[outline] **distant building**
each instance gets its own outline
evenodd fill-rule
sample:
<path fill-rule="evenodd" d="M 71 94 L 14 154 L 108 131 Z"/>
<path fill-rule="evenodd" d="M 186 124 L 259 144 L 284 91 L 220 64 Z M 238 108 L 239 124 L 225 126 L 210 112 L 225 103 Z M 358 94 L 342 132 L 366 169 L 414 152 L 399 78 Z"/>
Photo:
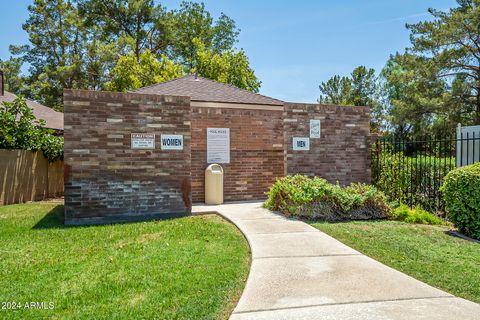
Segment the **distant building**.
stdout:
<path fill-rule="evenodd" d="M 41 119 L 45 121 L 45 127 L 55 130 L 57 134 L 63 135 L 64 125 L 64 118 L 62 112 L 58 112 L 50 108 L 40 104 L 34 101 L 26 99 L 27 106 L 31 108 L 34 114 L 37 119 Z M 10 102 L 14 101 L 18 97 L 14 94 L 4 90 L 4 75 L 2 71 L 0 71 L 0 105 L 4 102 Z"/>

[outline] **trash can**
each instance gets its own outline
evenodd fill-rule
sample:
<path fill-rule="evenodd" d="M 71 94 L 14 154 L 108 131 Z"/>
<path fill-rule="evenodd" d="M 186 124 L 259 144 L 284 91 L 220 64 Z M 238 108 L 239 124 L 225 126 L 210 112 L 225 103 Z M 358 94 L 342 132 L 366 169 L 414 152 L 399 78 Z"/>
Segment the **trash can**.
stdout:
<path fill-rule="evenodd" d="M 220 165 L 216 164 L 211 164 L 206 168 L 205 175 L 205 204 L 223 204 L 223 169 Z"/>

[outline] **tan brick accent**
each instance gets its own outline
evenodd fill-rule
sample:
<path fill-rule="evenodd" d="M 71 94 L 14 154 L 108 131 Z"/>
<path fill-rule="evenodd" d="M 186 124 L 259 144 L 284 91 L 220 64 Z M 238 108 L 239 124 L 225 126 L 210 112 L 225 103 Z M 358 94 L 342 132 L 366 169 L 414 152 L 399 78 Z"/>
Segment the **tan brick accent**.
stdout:
<path fill-rule="evenodd" d="M 164 217 L 189 214 L 191 209 L 191 146 L 191 111 L 189 98 L 130 93 L 79 91 L 66 90 L 64 94 L 65 123 L 69 129 L 65 131 L 65 218 L 67 224 L 102 223 L 116 221 L 140 220 L 156 217 Z M 154 150 L 131 150 L 131 133 L 155 133 L 156 145 Z M 160 150 L 160 134 L 183 134 L 184 151 Z"/>

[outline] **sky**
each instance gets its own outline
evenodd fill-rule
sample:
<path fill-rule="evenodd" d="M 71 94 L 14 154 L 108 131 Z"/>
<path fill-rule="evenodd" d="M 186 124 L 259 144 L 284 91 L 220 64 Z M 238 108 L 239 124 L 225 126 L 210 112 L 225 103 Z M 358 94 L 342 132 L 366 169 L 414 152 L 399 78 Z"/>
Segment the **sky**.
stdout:
<path fill-rule="evenodd" d="M 402 52 L 410 45 L 409 32 L 405 27 L 405 23 L 413 23 L 430 19 L 427 9 L 431 7 L 443 10 L 456 6 L 455 0 L 298 0 L 294 1 L 278 0 L 205 0 L 205 6 L 217 18 L 222 12 L 234 19 L 241 31 L 236 47 L 244 49 L 257 76 L 263 83 L 259 93 L 286 101 L 297 102 L 315 102 L 319 95 L 318 85 L 336 74 L 347 75 L 357 66 L 364 65 L 379 71 L 385 64 L 389 56 L 397 51 Z M 9 59 L 8 45 L 13 44 L 24 44 L 28 42 L 28 38 L 21 26 L 28 16 L 27 6 L 34 0 L 0 0 L 0 59 Z M 169 9 L 178 8 L 180 0 L 170 0 L 159 2 Z"/>

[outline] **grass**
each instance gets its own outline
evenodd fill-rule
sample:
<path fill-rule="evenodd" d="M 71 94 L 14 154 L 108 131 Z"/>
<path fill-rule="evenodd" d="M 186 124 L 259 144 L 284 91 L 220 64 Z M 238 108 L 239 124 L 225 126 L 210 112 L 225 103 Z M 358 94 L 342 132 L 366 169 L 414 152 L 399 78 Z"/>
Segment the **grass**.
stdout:
<path fill-rule="evenodd" d="M 242 291 L 248 274 L 250 262 L 249 248 L 244 238 L 234 226 L 215 216 L 190 217 L 161 221 L 86 227 L 63 227 L 63 205 L 45 202 L 0 207 L 0 302 L 37 302 L 54 303 L 54 310 L 23 309 L 15 311 L 0 309 L 0 318 L 17 319 L 39 318 L 114 319 L 136 318 L 153 319 L 223 319 L 228 317 Z"/>
<path fill-rule="evenodd" d="M 480 245 L 472 242 L 450 236 L 444 233 L 446 227 L 426 225 L 415 225 L 394 221 L 369 221 L 365 222 L 352 222 L 331 224 L 327 223 L 313 223 L 312 225 L 342 242 L 363 253 L 385 264 L 433 286 L 444 290 L 450 293 L 478 303 L 480 299 Z"/>

